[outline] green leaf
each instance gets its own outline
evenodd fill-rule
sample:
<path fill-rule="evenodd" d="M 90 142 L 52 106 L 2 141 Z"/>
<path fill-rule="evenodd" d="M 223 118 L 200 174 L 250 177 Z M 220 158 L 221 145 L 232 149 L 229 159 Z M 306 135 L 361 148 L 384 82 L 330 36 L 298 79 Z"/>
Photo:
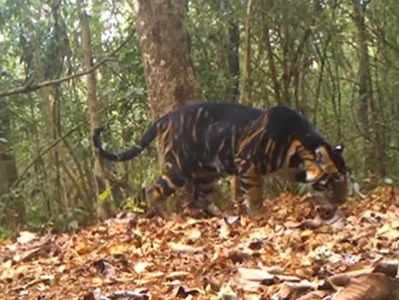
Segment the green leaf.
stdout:
<path fill-rule="evenodd" d="M 111 190 L 112 189 L 108 188 L 102 192 L 99 196 L 99 200 L 102 202 L 109 198 L 111 195 Z"/>

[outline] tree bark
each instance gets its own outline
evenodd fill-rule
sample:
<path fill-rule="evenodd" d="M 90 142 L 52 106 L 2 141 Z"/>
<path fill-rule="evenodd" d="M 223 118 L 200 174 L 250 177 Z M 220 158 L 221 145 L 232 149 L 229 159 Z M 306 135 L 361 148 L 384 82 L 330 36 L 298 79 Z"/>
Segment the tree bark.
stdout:
<path fill-rule="evenodd" d="M 6 195 L 4 199 L 6 202 L 7 213 L 5 227 L 15 229 L 18 224 L 22 224 L 25 212 L 25 205 L 22 197 L 11 194 L 10 189 L 18 177 L 15 156 L 12 150 L 10 139 L 11 131 L 10 121 L 7 109 L 7 101 L 6 104 L 1 111 L 0 126 L 0 196 Z"/>
<path fill-rule="evenodd" d="M 364 145 L 365 160 L 364 161 L 364 169 L 366 173 L 372 172 L 375 175 L 385 175 L 385 166 L 384 164 L 386 155 L 383 143 L 381 137 L 381 130 L 375 106 L 375 101 L 373 93 L 373 88 L 370 68 L 367 32 L 364 15 L 366 11 L 367 3 L 361 0 L 352 0 L 354 13 L 354 21 L 357 28 L 358 35 L 359 69 L 359 101 L 357 111 L 358 117 L 363 134 L 366 138 Z M 372 141 L 371 145 L 367 140 Z"/>
<path fill-rule="evenodd" d="M 241 73 L 240 88 L 240 96 L 239 103 L 249 103 L 251 98 L 250 91 L 251 87 L 250 84 L 251 62 L 251 29 L 252 7 L 252 0 L 247 0 L 247 4 L 245 22 L 244 46 L 243 52 Z"/>
<path fill-rule="evenodd" d="M 228 95 L 232 97 L 232 100 L 238 100 L 240 95 L 239 86 L 240 74 L 239 55 L 240 37 L 239 24 L 236 18 L 232 17 L 228 20 L 227 28 L 228 32 L 228 42 L 226 50 L 227 50 L 228 64 L 228 68 L 230 75 L 233 79 L 233 85 L 230 91 L 228 91 Z M 225 0 L 224 4 L 230 7 L 232 6 L 230 0 Z"/>
<path fill-rule="evenodd" d="M 96 193 L 98 196 L 98 201 L 96 209 L 98 219 L 99 218 L 106 218 L 111 216 L 112 212 L 112 199 L 110 199 L 111 193 L 107 195 L 108 184 L 104 176 L 104 170 L 99 156 L 93 145 L 92 148 L 94 155 L 94 170 Z M 81 8 L 81 1 L 78 1 L 79 9 L 81 32 L 81 39 L 84 61 L 85 69 L 90 69 L 93 65 L 93 61 L 91 41 L 91 36 L 88 16 Z M 93 134 L 95 128 L 100 127 L 100 119 L 96 93 L 96 74 L 94 71 L 86 75 L 87 81 L 87 99 L 89 107 L 90 126 Z"/>
<path fill-rule="evenodd" d="M 177 108 L 183 105 L 187 102 L 197 100 L 197 86 L 189 49 L 189 38 L 184 21 L 184 1 L 180 0 L 139 0 L 136 2 L 137 16 L 137 33 L 139 37 L 150 104 L 154 119 L 169 111 Z"/>
<path fill-rule="evenodd" d="M 359 49 L 358 48 L 359 60 L 359 68 L 358 72 L 359 76 L 359 101 L 357 111 L 358 117 L 364 134 L 367 135 L 369 134 L 369 100 L 372 95 L 369 68 L 369 59 L 367 42 L 365 22 L 363 12 L 362 13 L 363 8 L 360 0 L 353 0 L 354 14 L 354 19 L 356 27 L 358 32 L 357 36 Z"/>
<path fill-rule="evenodd" d="M 46 79 L 45 70 L 45 63 L 41 55 L 42 53 L 39 37 L 35 30 L 34 24 L 30 21 L 38 16 L 31 15 L 32 13 L 26 3 L 23 7 L 25 12 L 29 17 L 25 18 L 25 26 L 30 32 L 30 37 L 33 49 L 32 52 L 34 65 L 33 80 L 41 82 Z M 51 139 L 53 125 L 52 121 L 51 94 L 51 87 L 46 87 L 39 90 L 40 104 L 40 111 L 44 126 L 40 128 L 40 132 L 47 138 Z M 49 171 L 46 162 L 42 161 L 40 167 L 43 173 L 42 184 L 42 193 L 46 206 L 48 216 L 52 216 L 54 203 L 49 199 L 52 199 L 55 191 L 54 186 L 49 183 Z M 53 165 L 54 161 L 54 155 L 50 155 L 50 165 Z M 37 143 L 37 148 L 40 149 L 40 141 L 38 138 Z"/>
<path fill-rule="evenodd" d="M 189 40 L 189 36 L 185 26 L 184 16 L 185 2 L 182 0 L 131 0 L 137 12 L 137 33 L 139 37 L 145 74 L 149 97 L 150 106 L 152 111 L 153 118 L 157 119 L 162 115 L 187 103 L 198 101 L 198 89 L 193 66 L 190 55 Z M 163 160 L 162 145 L 158 145 L 158 160 L 162 169 Z M 188 188 L 183 191 L 184 197 L 187 197 L 191 192 Z"/>

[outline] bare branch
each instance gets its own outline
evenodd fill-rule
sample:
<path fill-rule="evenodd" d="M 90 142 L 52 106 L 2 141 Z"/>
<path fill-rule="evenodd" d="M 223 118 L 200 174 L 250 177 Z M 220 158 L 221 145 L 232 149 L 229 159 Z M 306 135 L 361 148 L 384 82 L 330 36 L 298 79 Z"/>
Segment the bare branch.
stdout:
<path fill-rule="evenodd" d="M 12 184 L 11 188 L 13 188 L 17 186 L 22 180 L 28 172 L 30 168 L 32 168 L 37 161 L 43 156 L 49 152 L 55 147 L 56 147 L 58 143 L 62 141 L 66 138 L 81 126 L 82 126 L 83 122 L 81 122 L 75 126 L 65 134 L 57 139 L 51 144 L 41 151 L 40 152 L 25 168 L 21 173 L 21 174 L 16 181 Z"/>
<path fill-rule="evenodd" d="M 105 57 L 97 63 L 90 68 L 84 71 L 68 76 L 52 80 L 48 80 L 35 84 L 21 87 L 3 92 L 0 92 L 0 98 L 12 95 L 23 93 L 28 93 L 48 86 L 57 84 L 79 77 L 86 75 L 94 71 L 109 60 L 113 56 L 121 50 L 133 36 L 136 32 L 133 29 L 126 39 L 118 47 Z"/>

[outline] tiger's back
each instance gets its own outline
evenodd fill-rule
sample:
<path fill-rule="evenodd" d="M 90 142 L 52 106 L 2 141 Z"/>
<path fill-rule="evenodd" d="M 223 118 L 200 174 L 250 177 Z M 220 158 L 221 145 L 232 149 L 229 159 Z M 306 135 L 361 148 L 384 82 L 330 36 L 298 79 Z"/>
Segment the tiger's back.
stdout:
<path fill-rule="evenodd" d="M 234 162 L 235 148 L 240 137 L 247 126 L 262 115 L 262 110 L 247 107 L 237 104 L 204 103 L 186 106 L 165 116 L 156 124 L 161 147 L 160 151 L 164 157 L 165 162 L 173 166 L 178 166 L 182 176 L 192 179 L 195 174 L 197 169 L 206 169 L 210 171 L 214 169 L 219 173 L 225 172 L 229 174 L 236 174 Z"/>

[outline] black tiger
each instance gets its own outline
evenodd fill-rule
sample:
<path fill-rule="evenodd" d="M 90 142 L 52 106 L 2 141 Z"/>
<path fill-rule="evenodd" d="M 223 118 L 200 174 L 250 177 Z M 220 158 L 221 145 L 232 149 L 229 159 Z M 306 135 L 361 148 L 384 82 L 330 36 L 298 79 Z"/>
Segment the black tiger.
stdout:
<path fill-rule="evenodd" d="M 118 154 L 108 152 L 102 148 L 100 138 L 101 128 L 95 129 L 93 139 L 100 156 L 111 161 L 126 161 L 134 158 L 157 137 L 164 167 L 162 174 L 153 186 L 146 190 L 146 196 L 152 207 L 162 214 L 162 207 L 165 199 L 179 188 L 188 185 L 195 191 L 197 197 L 203 199 L 214 190 L 214 184 L 222 174 L 238 175 L 240 188 L 245 197 L 249 215 L 257 212 L 262 202 L 262 175 L 268 174 L 283 168 L 289 168 L 295 170 L 294 176 L 296 181 L 313 183 L 315 189 L 332 189 L 336 180 L 342 182 L 346 175 L 346 169 L 341 147 L 333 148 L 316 132 L 308 121 L 292 109 L 284 106 L 273 107 L 266 111 L 237 104 L 209 103 L 188 105 L 169 113 L 152 123 L 138 144 L 126 151 Z"/>

